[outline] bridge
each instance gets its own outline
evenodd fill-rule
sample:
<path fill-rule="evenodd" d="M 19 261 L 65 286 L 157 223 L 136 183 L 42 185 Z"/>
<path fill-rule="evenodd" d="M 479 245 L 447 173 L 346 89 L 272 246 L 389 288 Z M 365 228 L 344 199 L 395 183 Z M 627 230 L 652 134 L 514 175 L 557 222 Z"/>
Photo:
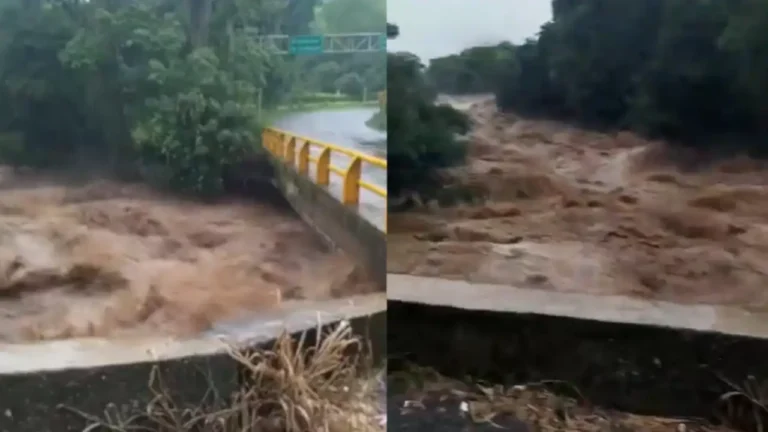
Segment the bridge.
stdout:
<path fill-rule="evenodd" d="M 262 144 L 276 170 L 276 185 L 303 219 L 329 243 L 360 259 L 380 287 L 386 287 L 386 212 L 387 202 L 386 177 L 387 161 L 383 159 L 311 137 L 302 136 L 290 131 L 269 127 L 262 131 Z M 383 33 L 317 34 L 301 35 L 262 35 L 254 28 L 254 36 L 265 50 L 282 55 L 309 55 L 363 53 L 382 53 L 386 51 L 387 36 Z M 386 108 L 386 92 L 381 92 L 377 95 L 381 109 Z"/>
<path fill-rule="evenodd" d="M 309 137 L 275 127 L 268 127 L 262 131 L 262 146 L 267 152 L 276 172 L 276 185 L 305 222 L 330 244 L 343 250 L 349 255 L 358 259 L 365 266 L 377 285 L 383 289 L 386 285 L 387 179 L 387 162 L 385 158 L 373 156 L 338 144 L 326 142 L 314 136 Z M 387 36 L 382 33 L 351 33 L 347 34 L 304 35 L 254 35 L 265 49 L 283 55 L 307 55 L 361 53 L 383 53 L 386 49 Z M 386 91 L 377 94 L 380 110 L 386 112 Z"/>
<path fill-rule="evenodd" d="M 276 169 L 276 184 L 301 217 L 331 244 L 344 250 L 351 256 L 360 258 L 379 286 L 386 287 L 386 174 L 387 160 L 275 128 L 265 128 L 262 133 L 262 143 Z M 373 179 L 377 171 L 379 175 L 378 182 Z"/>

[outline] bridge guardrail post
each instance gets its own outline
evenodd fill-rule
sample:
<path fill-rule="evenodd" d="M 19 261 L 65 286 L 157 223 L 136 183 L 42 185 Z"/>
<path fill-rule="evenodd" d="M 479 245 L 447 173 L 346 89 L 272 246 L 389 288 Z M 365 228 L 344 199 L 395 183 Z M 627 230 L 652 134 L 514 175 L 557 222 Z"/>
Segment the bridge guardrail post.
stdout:
<path fill-rule="evenodd" d="M 310 144 L 308 140 L 303 140 L 301 145 L 299 149 L 298 158 L 298 172 L 303 175 L 307 175 L 309 171 L 309 152 Z"/>
<path fill-rule="evenodd" d="M 324 147 L 321 151 L 317 161 L 317 181 L 318 185 L 325 186 L 329 186 L 330 174 L 330 148 Z"/>
<path fill-rule="evenodd" d="M 285 160 L 291 167 L 295 167 L 296 161 L 296 150 L 295 152 L 296 144 L 296 137 L 291 137 L 288 141 L 286 146 L 285 153 Z"/>
<path fill-rule="evenodd" d="M 344 176 L 344 182 L 342 200 L 343 204 L 359 204 L 361 171 L 362 162 L 359 157 L 354 157 L 347 170 Z"/>
<path fill-rule="evenodd" d="M 287 144 L 291 139 L 291 137 L 286 135 L 280 135 L 280 139 L 278 143 L 278 155 L 281 160 L 285 161 L 286 157 L 286 152 Z"/>

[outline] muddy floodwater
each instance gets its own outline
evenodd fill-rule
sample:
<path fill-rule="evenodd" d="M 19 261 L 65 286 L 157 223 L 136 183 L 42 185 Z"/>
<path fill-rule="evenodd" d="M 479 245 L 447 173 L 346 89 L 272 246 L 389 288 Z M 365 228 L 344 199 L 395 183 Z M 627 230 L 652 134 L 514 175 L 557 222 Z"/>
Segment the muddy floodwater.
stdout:
<path fill-rule="evenodd" d="M 475 128 L 470 132 L 467 164 L 443 171 L 444 190 L 455 193 L 390 217 L 388 240 L 388 271 L 534 289 L 602 295 L 621 295 L 680 303 L 727 305 L 762 311 L 768 309 L 768 163 L 741 155 L 726 159 L 710 158 L 661 142 L 654 142 L 624 131 L 605 133 L 584 130 L 558 122 L 534 120 L 499 112 L 491 99 L 466 107 L 468 100 L 444 100 L 468 111 Z"/>
<path fill-rule="evenodd" d="M 186 201 L 153 191 L 144 186 L 97 180 L 75 184 L 34 174 L 17 174 L 9 167 L 0 167 L 0 341 L 15 342 L 90 336 L 191 335 L 206 329 L 218 320 L 241 317 L 274 307 L 289 299 L 325 299 L 374 290 L 348 258 L 325 248 L 305 224 L 287 209 L 243 200 L 208 204 Z"/>

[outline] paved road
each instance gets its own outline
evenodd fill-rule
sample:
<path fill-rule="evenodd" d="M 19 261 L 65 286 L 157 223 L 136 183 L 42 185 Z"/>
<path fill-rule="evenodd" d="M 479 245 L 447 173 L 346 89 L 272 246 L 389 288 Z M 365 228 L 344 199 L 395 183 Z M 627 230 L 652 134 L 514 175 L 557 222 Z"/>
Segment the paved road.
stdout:
<path fill-rule="evenodd" d="M 350 108 L 350 109 L 295 113 L 281 118 L 276 122 L 275 127 L 304 136 L 381 157 L 386 157 L 386 133 L 369 128 L 365 123 L 376 113 L 377 108 Z M 361 193 L 361 211 L 367 218 L 378 226 L 383 227 L 385 222 L 386 199 L 364 189 Z M 380 187 L 386 187 L 387 179 L 387 172 L 379 168 L 364 164 L 363 171 L 363 179 Z M 346 168 L 350 162 L 349 158 L 343 155 L 333 154 L 332 163 L 339 168 Z M 332 175 L 331 186 L 334 193 L 340 196 L 341 190 L 341 178 L 337 175 Z"/>

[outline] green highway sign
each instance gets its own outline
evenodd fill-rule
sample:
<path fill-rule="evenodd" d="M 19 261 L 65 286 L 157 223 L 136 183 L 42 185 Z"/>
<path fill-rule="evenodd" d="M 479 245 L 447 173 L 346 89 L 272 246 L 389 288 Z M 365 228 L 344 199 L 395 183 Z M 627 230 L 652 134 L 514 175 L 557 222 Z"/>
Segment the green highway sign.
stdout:
<path fill-rule="evenodd" d="M 290 38 L 289 49 L 289 54 L 321 54 L 324 50 L 324 37 L 321 35 L 303 35 L 301 36 L 294 36 Z"/>
<path fill-rule="evenodd" d="M 387 38 L 385 34 L 381 34 L 379 37 L 379 49 L 383 50 L 381 51 L 386 51 L 387 42 Z"/>

